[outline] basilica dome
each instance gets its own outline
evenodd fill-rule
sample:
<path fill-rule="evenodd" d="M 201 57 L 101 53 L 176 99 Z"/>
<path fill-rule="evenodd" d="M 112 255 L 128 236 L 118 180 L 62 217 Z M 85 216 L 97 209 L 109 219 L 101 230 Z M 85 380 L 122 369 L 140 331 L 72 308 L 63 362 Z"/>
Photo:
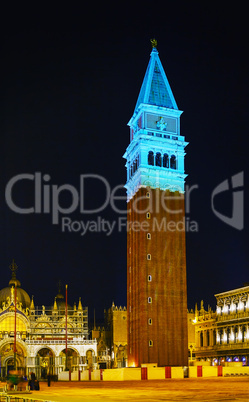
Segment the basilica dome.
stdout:
<path fill-rule="evenodd" d="M 21 288 L 21 285 L 20 281 L 16 278 L 16 274 L 17 266 L 13 260 L 11 266 L 10 264 L 10 268 L 12 272 L 12 276 L 9 282 L 9 286 L 6 287 L 0 290 L 0 306 L 2 309 L 4 305 L 13 298 L 13 287 L 17 286 L 16 287 L 16 292 L 17 302 L 21 304 L 23 309 L 29 308 L 31 302 L 30 298 L 28 294 L 25 290 Z"/>

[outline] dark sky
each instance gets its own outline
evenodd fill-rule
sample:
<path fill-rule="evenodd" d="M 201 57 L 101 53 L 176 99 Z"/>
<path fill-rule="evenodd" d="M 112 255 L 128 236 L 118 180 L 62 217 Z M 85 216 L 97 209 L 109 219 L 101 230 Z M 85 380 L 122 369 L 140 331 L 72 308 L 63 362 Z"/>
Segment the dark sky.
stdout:
<path fill-rule="evenodd" d="M 68 285 L 68 296 L 71 304 L 81 296 L 83 304 L 88 306 L 91 319 L 95 307 L 97 319 L 102 319 L 104 309 L 111 306 L 112 301 L 119 305 L 126 305 L 126 233 L 116 228 L 121 214 L 114 211 L 109 202 L 102 211 L 92 214 L 81 213 L 79 208 L 64 215 L 73 221 L 96 221 L 98 216 L 116 225 L 112 234 L 88 232 L 84 235 L 62 231 L 61 213 L 58 224 L 53 224 L 51 213 L 19 214 L 10 210 L 5 199 L 5 189 L 10 180 L 17 175 L 40 173 L 42 178 L 47 174 L 50 181 L 41 180 L 48 190 L 68 183 L 80 193 L 80 176 L 88 174 L 102 176 L 112 190 L 126 181 L 125 161 L 122 157 L 129 142 L 129 131 L 127 124 L 133 113 L 151 51 L 150 38 L 157 37 L 159 55 L 179 108 L 184 111 L 181 120 L 181 132 L 189 143 L 186 149 L 185 166 L 188 186 L 199 186 L 191 193 L 188 220 L 197 222 L 199 231 L 186 234 L 187 254 L 188 304 L 191 308 L 202 299 L 214 307 L 215 301 L 214 294 L 240 286 L 249 281 L 248 262 L 248 230 L 245 222 L 248 197 L 244 193 L 244 230 L 238 230 L 226 224 L 211 211 L 211 195 L 216 186 L 244 170 L 244 191 L 247 187 L 248 157 L 248 27 L 245 10 L 226 7 L 191 7 L 186 2 L 164 3 L 149 3 L 135 9 L 127 4 L 109 7 L 108 5 L 66 9 L 48 17 L 36 12 L 16 25 L 7 19 L 1 39 L 1 145 L 0 150 L 1 220 L 0 241 L 1 287 L 7 286 L 10 276 L 9 263 L 15 258 L 22 287 L 32 296 L 36 305 L 51 305 L 58 290 L 58 281 Z M 106 186 L 98 179 L 91 178 L 84 182 L 84 209 L 97 208 L 102 205 L 106 197 Z M 34 181 L 21 179 L 13 188 L 13 199 L 20 207 L 27 208 L 34 205 Z M 232 192 L 227 191 L 215 198 L 215 208 L 224 215 L 232 216 Z M 60 199 L 62 207 L 70 206 L 71 198 L 64 193 Z M 124 211 L 127 203 L 123 200 L 115 204 Z M 119 190 L 119 195 L 125 196 L 125 190 Z"/>

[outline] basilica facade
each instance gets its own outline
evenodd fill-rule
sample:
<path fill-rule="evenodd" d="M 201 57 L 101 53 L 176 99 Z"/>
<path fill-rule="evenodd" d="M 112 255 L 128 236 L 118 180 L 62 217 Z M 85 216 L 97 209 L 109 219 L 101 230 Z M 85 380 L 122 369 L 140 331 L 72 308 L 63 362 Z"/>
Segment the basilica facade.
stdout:
<path fill-rule="evenodd" d="M 67 304 L 60 288 L 52 306 L 36 306 L 33 300 L 21 286 L 20 282 L 16 276 L 17 267 L 14 260 L 10 266 L 12 272 L 12 276 L 7 287 L 0 289 L 0 376 L 5 377 L 9 371 L 15 368 L 22 371 L 23 374 L 28 376 L 33 371 L 38 379 L 46 378 L 48 374 L 57 376 L 64 371 L 81 371 L 85 369 L 94 369 L 97 365 L 97 340 L 89 340 L 88 329 L 88 308 L 82 306 L 81 299 L 72 307 Z"/>

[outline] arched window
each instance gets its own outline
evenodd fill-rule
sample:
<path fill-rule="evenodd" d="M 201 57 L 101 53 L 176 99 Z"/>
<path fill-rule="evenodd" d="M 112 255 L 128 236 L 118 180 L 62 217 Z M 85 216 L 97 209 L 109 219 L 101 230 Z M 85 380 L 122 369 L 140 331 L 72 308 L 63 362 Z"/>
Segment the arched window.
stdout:
<path fill-rule="evenodd" d="M 168 154 L 164 154 L 163 157 L 163 166 L 164 168 L 168 168 L 169 166 L 169 159 Z"/>
<path fill-rule="evenodd" d="M 161 159 L 161 153 L 157 152 L 156 155 L 156 166 L 162 167 L 160 166 L 162 165 L 161 161 L 162 157 Z"/>
<path fill-rule="evenodd" d="M 241 328 L 242 336 L 242 342 L 245 342 L 246 328 L 245 324 L 244 326 L 243 324 Z"/>
<path fill-rule="evenodd" d="M 132 167 L 133 175 L 135 173 L 136 169 L 136 164 L 134 160 L 133 165 L 133 169 Z"/>
<path fill-rule="evenodd" d="M 153 151 L 149 151 L 148 156 L 148 165 L 150 165 L 154 166 L 154 155 Z"/>
<path fill-rule="evenodd" d="M 176 159 L 175 155 L 172 155 L 170 159 L 170 168 L 172 169 L 176 169 Z"/>
<path fill-rule="evenodd" d="M 216 332 L 217 331 L 213 330 L 213 345 L 216 345 Z"/>
<path fill-rule="evenodd" d="M 210 337 L 209 330 L 207 330 L 206 337 L 207 346 L 210 346 Z"/>
<path fill-rule="evenodd" d="M 228 327 L 226 331 L 227 335 L 227 344 L 229 344 L 230 338 L 230 328 Z"/>
<path fill-rule="evenodd" d="M 200 347 L 203 347 L 203 333 L 201 330 L 200 335 Z"/>

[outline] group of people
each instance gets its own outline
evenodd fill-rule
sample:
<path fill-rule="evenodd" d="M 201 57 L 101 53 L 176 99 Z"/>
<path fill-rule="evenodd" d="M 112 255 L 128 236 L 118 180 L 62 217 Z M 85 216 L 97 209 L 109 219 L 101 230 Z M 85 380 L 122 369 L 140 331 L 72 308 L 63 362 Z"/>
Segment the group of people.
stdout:
<path fill-rule="evenodd" d="M 17 388 L 21 391 L 25 389 L 27 384 L 27 378 L 23 376 L 21 372 L 17 370 L 12 370 L 9 372 L 8 379 L 8 389 L 11 390 L 15 388 Z M 40 390 L 40 387 L 39 382 L 36 378 L 36 376 L 34 372 L 30 372 L 30 377 L 28 381 L 28 385 L 31 391 L 32 390 Z M 50 388 L 52 377 L 50 374 L 47 374 L 47 383 Z"/>
<path fill-rule="evenodd" d="M 28 379 L 24 377 L 21 371 L 17 370 L 12 370 L 9 372 L 8 379 L 8 389 L 11 390 L 15 388 L 18 388 L 18 390 L 22 390 L 25 389 L 26 385 L 25 383 L 27 380 Z"/>
<path fill-rule="evenodd" d="M 36 376 L 34 372 L 31 372 L 30 375 L 30 381 L 29 379 L 28 384 L 30 388 L 30 390 L 38 390 L 40 389 L 39 382 L 36 378 Z"/>

